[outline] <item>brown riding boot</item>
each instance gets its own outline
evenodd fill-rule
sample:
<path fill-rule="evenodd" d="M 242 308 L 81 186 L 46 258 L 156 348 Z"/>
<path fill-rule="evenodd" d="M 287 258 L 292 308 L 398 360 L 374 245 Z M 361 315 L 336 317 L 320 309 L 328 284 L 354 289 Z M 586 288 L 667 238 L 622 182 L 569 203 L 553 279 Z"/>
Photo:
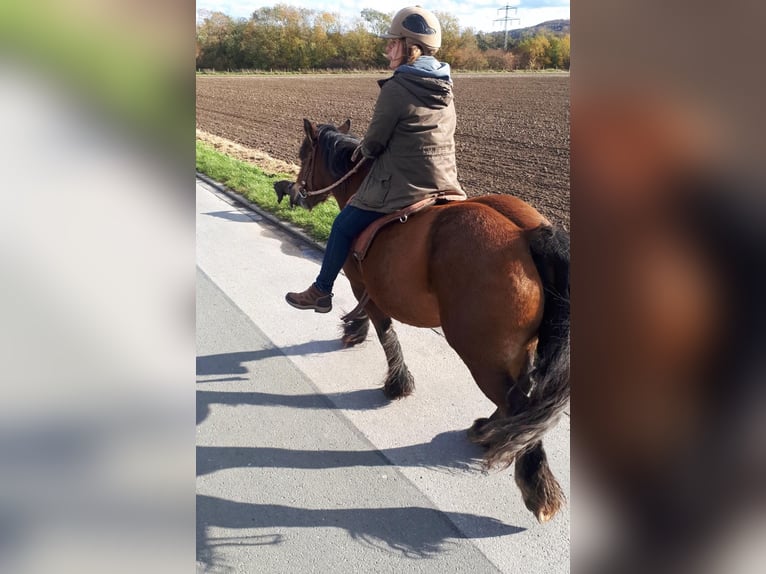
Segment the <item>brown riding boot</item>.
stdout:
<path fill-rule="evenodd" d="M 292 306 L 299 309 L 312 309 L 318 313 L 328 313 L 332 308 L 332 293 L 325 293 L 318 289 L 313 283 L 308 289 L 299 293 L 289 292 L 284 299 Z"/>

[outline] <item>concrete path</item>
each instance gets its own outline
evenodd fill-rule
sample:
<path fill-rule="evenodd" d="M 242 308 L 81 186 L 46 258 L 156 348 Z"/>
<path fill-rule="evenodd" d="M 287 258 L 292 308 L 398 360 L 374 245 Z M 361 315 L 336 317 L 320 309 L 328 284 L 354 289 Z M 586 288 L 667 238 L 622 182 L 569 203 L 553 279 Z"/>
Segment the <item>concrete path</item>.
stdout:
<path fill-rule="evenodd" d="M 306 288 L 317 274 L 321 253 L 197 180 L 198 341 L 197 380 L 197 559 L 199 572 L 465 572 L 556 573 L 569 571 L 569 507 L 549 524 L 539 525 L 525 508 L 509 471 L 482 472 L 479 463 L 481 451 L 466 441 L 464 431 L 476 417 L 489 415 L 494 409 L 473 382 L 466 368 L 437 331 L 396 324 L 405 357 L 418 386 L 414 396 L 388 403 L 379 388 L 386 371 L 384 355 L 374 334 L 360 347 L 342 350 L 339 340 L 339 316 L 356 305 L 345 279 L 337 281 L 333 312 L 325 315 L 295 310 L 282 301 L 286 291 Z M 569 418 L 567 414 L 544 442 L 555 474 L 569 495 Z"/>

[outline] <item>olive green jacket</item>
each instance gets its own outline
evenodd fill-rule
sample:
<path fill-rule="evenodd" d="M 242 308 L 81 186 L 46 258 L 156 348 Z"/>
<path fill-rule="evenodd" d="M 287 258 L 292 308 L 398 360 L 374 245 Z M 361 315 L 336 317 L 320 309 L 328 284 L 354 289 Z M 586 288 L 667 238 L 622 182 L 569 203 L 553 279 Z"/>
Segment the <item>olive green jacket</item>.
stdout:
<path fill-rule="evenodd" d="M 454 136 L 456 120 L 451 83 L 445 80 L 419 76 L 407 73 L 396 73 L 393 77 L 379 82 L 381 88 L 370 125 L 362 142 L 361 152 L 369 160 L 375 159 L 372 168 L 349 204 L 362 209 L 385 213 L 391 213 L 427 197 L 444 194 L 466 198 L 457 178 Z"/>

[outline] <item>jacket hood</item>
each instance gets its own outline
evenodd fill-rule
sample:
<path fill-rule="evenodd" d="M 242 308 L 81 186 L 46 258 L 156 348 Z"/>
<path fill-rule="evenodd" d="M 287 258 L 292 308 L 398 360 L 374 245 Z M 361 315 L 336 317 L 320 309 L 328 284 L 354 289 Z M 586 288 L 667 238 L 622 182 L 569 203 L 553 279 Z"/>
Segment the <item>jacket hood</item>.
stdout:
<path fill-rule="evenodd" d="M 376 81 L 381 88 L 387 82 L 393 80 L 400 84 L 426 106 L 435 109 L 446 107 L 453 101 L 451 73 L 449 64 L 440 62 L 431 56 L 421 56 L 411 64 L 405 64 L 397 67 L 392 77 Z"/>
<path fill-rule="evenodd" d="M 393 76 L 385 80 L 379 80 L 378 84 L 382 87 L 385 82 L 392 81 L 400 85 L 418 99 L 423 105 L 433 109 L 438 109 L 448 107 L 452 101 L 452 82 L 447 74 L 446 78 L 429 75 L 422 75 L 418 73 L 411 73 L 408 66 L 399 66 L 395 71 Z M 449 64 L 444 65 L 449 68 Z"/>
<path fill-rule="evenodd" d="M 453 99 L 451 84 L 444 80 L 414 76 L 407 74 L 396 74 L 391 80 L 400 84 L 421 102 L 426 106 L 433 109 L 438 109 L 449 106 Z"/>
<path fill-rule="evenodd" d="M 451 69 L 448 63 L 441 62 L 432 56 L 420 56 L 411 64 L 404 64 L 396 68 L 394 74 L 405 73 L 423 77 L 427 77 L 445 80 L 451 83 Z"/>

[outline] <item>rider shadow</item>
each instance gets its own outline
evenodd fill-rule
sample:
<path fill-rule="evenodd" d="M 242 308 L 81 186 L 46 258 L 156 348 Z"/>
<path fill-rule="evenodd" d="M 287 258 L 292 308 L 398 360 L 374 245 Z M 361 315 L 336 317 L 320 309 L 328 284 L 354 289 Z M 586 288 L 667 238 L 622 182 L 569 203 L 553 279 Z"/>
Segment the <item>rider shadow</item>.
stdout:
<path fill-rule="evenodd" d="M 264 349 L 210 355 L 196 356 L 196 375 L 200 377 L 222 375 L 246 375 L 251 372 L 245 365 L 245 363 L 258 361 L 264 359 L 274 357 L 297 355 L 303 356 L 333 352 L 343 349 L 341 341 L 337 339 L 314 341 L 279 348 L 275 347 Z M 245 380 L 245 376 L 232 379 L 222 379 L 225 380 Z M 215 382 L 221 379 L 214 381 L 198 381 L 198 383 Z"/>
<path fill-rule="evenodd" d="M 196 446 L 197 457 L 196 462 L 197 476 L 202 476 L 221 470 L 236 468 L 266 468 L 309 469 L 313 470 L 358 467 L 404 467 L 425 468 L 450 474 L 482 472 L 481 459 L 484 452 L 466 439 L 464 429 L 439 433 L 430 442 L 377 450 L 302 450 L 267 447 L 234 447 Z"/>
<path fill-rule="evenodd" d="M 311 245 L 305 241 L 296 242 L 296 235 L 288 231 L 289 222 L 277 224 L 242 204 L 241 207 L 226 211 L 210 212 L 202 214 L 209 216 L 240 223 L 249 223 L 256 222 L 261 224 L 261 234 L 268 239 L 278 240 L 281 245 L 281 250 L 283 254 L 304 259 L 312 259 L 319 263 L 322 259 L 322 254 L 316 245 Z M 300 231 L 300 235 L 306 232 Z"/>
<path fill-rule="evenodd" d="M 296 243 L 296 237 L 287 230 L 289 223 L 282 222 L 278 224 L 254 210 L 241 200 L 230 196 L 229 201 L 232 205 L 232 209 L 205 213 L 203 215 L 240 223 L 247 223 L 256 222 L 262 224 L 261 229 L 264 236 L 271 239 L 279 240 L 281 244 L 281 250 L 283 254 L 304 259 L 309 258 L 321 263 L 322 254 L 316 245 L 311 245 L 303 241 Z"/>
<path fill-rule="evenodd" d="M 247 223 L 255 221 L 259 222 L 263 220 L 261 216 L 251 211 L 241 208 L 243 209 L 234 209 L 226 211 L 210 212 L 205 213 L 202 215 L 223 219 L 234 222 L 242 222 Z"/>
<path fill-rule="evenodd" d="M 279 241 L 281 252 L 285 255 L 297 257 L 303 260 L 312 260 L 316 263 L 321 265 L 323 257 L 323 252 L 315 245 L 311 244 L 301 237 L 300 241 L 295 234 L 288 232 L 286 226 L 290 224 L 282 223 L 282 227 L 268 221 L 269 225 L 262 227 L 262 236 Z M 300 234 L 306 234 L 300 230 Z"/>
<path fill-rule="evenodd" d="M 214 541 L 207 535 L 210 527 L 231 529 L 308 528 L 343 528 L 353 540 L 373 548 L 417 559 L 428 558 L 447 551 L 461 538 L 490 538 L 516 534 L 526 529 L 510 525 L 494 518 L 459 512 L 442 511 L 423 507 L 354 508 L 310 509 L 271 504 L 243 503 L 205 495 L 197 495 L 196 509 L 197 541 L 197 560 L 210 566 L 217 560 Z M 253 545 L 266 544 L 285 544 L 284 538 L 279 534 L 255 536 Z M 472 525 L 469 536 L 457 529 L 455 523 Z"/>

